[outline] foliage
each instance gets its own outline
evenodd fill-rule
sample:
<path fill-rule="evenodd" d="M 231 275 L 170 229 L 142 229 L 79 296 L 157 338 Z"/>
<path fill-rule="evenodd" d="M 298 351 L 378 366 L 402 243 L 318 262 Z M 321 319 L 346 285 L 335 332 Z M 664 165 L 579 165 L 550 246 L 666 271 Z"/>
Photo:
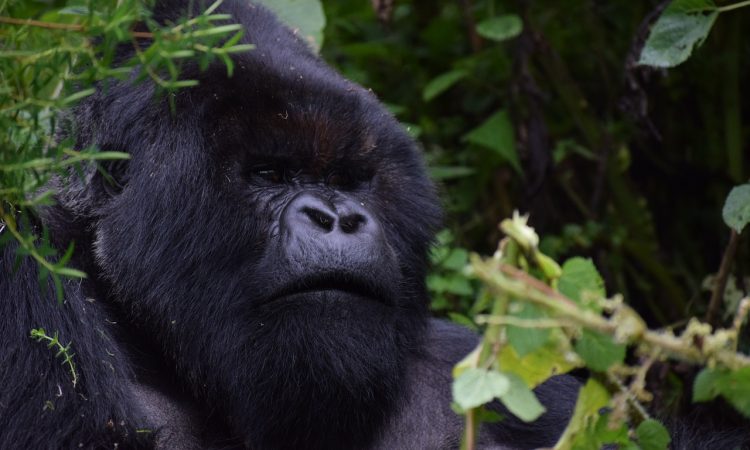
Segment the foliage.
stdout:
<path fill-rule="evenodd" d="M 643 49 L 638 63 L 658 67 L 673 67 L 687 60 L 695 48 L 701 45 L 706 38 L 719 14 L 723 12 L 746 6 L 750 6 L 750 2 L 743 1 L 720 7 L 712 0 L 673 0 L 664 11 L 654 25 Z"/>
<path fill-rule="evenodd" d="M 0 3 L 0 40 L 0 128 L 7 131 L 0 136 L 0 222 L 8 232 L 0 235 L 1 244 L 15 239 L 18 243 L 18 256 L 29 255 L 40 264 L 39 280 L 43 287 L 50 276 L 55 284 L 58 300 L 62 301 L 61 277 L 85 278 L 82 272 L 65 266 L 73 252 L 73 242 L 63 256 L 58 256 L 45 234 L 34 233 L 35 210 L 52 202 L 55 192 L 48 182 L 56 174 L 76 173 L 81 164 L 129 157 L 126 153 L 101 149 L 75 149 L 71 139 L 60 139 L 59 113 L 94 92 L 93 84 L 104 79 L 128 79 L 135 83 L 148 77 L 165 91 L 196 85 L 196 80 L 180 79 L 180 66 L 189 59 L 196 60 L 203 69 L 214 59 L 220 58 L 232 72 L 231 53 L 250 50 L 251 46 L 237 43 L 241 36 L 240 26 L 232 23 L 227 15 L 213 13 L 220 1 L 213 4 L 200 15 L 171 24 L 158 24 L 151 17 L 148 9 L 149 3 L 143 0 L 57 0 L 52 2 L 30 1 L 7 1 Z M 116 61 L 119 46 L 130 46 L 136 49 L 136 56 L 127 61 Z"/>
<path fill-rule="evenodd" d="M 58 333 L 56 332 L 50 337 L 42 327 L 37 329 L 32 329 L 30 333 L 30 337 L 38 342 L 46 342 L 48 348 L 56 350 L 55 357 L 62 357 L 63 361 L 62 364 L 66 366 L 70 373 L 72 383 L 75 388 L 78 380 L 78 374 L 73 359 L 74 354 L 71 350 L 71 342 L 64 346 L 59 340 Z"/>
<path fill-rule="evenodd" d="M 483 282 L 493 299 L 475 321 L 488 325 L 479 347 L 456 366 L 453 396 L 467 417 L 465 448 L 474 448 L 473 437 L 476 433 L 475 409 L 497 398 L 516 416 L 528 422 L 537 418 L 544 410 L 530 389 L 552 376 L 579 367 L 587 367 L 593 374 L 581 391 L 573 418 L 555 448 L 598 448 L 606 444 L 616 444 L 626 448 L 665 448 L 669 440 L 667 431 L 646 412 L 645 404 L 654 396 L 645 387 L 646 374 L 654 363 L 668 358 L 709 367 L 703 370 L 695 380 L 694 401 L 706 401 L 721 395 L 740 412 L 750 418 L 750 357 L 737 351 L 740 329 L 750 309 L 750 298 L 743 300 L 732 327 L 715 329 L 694 319 L 678 334 L 671 330 L 650 330 L 642 317 L 618 296 L 606 298 L 602 280 L 591 261 L 573 257 L 560 267 L 538 249 L 539 238 L 526 223 L 527 218 L 516 215 L 501 222 L 501 229 L 509 236 L 502 241 L 495 255 L 489 258 L 471 257 L 471 272 Z M 634 357 L 626 360 L 626 347 L 631 349 Z"/>

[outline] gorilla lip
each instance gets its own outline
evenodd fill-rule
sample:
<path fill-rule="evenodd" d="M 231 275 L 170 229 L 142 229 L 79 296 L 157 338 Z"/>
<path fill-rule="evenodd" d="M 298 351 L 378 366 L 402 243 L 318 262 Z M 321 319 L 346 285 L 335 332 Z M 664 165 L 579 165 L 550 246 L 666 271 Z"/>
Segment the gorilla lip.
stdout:
<path fill-rule="evenodd" d="M 332 273 L 320 275 L 304 277 L 296 280 L 291 283 L 284 286 L 272 294 L 268 299 L 267 303 L 273 302 L 294 295 L 302 295 L 311 293 L 331 291 L 336 291 L 354 295 L 358 297 L 363 297 L 386 305 L 390 305 L 388 298 L 379 286 L 372 280 L 351 274 Z"/>

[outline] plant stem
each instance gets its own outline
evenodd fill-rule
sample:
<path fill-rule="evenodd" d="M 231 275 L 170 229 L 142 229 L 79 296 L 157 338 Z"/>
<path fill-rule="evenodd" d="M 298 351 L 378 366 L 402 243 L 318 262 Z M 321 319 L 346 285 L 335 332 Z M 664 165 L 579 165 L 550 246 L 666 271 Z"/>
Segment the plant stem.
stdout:
<path fill-rule="evenodd" d="M 24 25 L 55 30 L 71 31 L 80 32 L 85 31 L 85 27 L 81 24 L 65 24 L 61 23 L 40 21 L 31 19 L 21 19 L 3 16 L 0 16 L 0 23 L 24 26 Z M 153 38 L 153 33 L 145 32 L 131 31 L 131 36 L 138 38 Z"/>
<path fill-rule="evenodd" d="M 747 6 L 750 6 L 750 0 L 746 0 L 740 2 L 716 8 L 716 11 L 720 12 L 720 13 L 740 8 Z"/>
<path fill-rule="evenodd" d="M 739 241 L 739 235 L 733 228 L 730 233 L 730 238 L 723 255 L 719 270 L 717 274 L 705 318 L 706 322 L 714 326 L 717 320 L 718 313 L 723 300 L 729 273 L 734 257 L 736 253 Z"/>

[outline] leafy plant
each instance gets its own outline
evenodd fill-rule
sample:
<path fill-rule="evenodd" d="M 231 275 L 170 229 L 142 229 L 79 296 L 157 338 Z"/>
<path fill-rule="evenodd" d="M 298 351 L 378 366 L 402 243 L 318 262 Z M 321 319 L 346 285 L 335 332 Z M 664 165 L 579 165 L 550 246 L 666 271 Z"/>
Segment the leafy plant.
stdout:
<path fill-rule="evenodd" d="M 83 278 L 85 273 L 65 266 L 73 254 L 73 242 L 61 257 L 50 244 L 45 232 L 36 232 L 33 218 L 37 209 L 53 202 L 55 193 L 49 182 L 54 175 L 77 176 L 80 165 L 106 160 L 127 158 L 128 154 L 108 149 L 75 149 L 71 138 L 59 139 L 61 126 L 58 122 L 62 111 L 94 92 L 93 84 L 102 80 L 117 79 L 135 82 L 150 78 L 166 92 L 198 84 L 197 80 L 180 78 L 180 68 L 187 60 L 196 60 L 202 69 L 215 59 L 222 60 L 231 74 L 233 67 L 229 54 L 251 50 L 252 45 L 237 44 L 242 35 L 240 25 L 228 23 L 229 15 L 213 13 L 222 1 L 217 1 L 200 14 L 169 25 L 153 21 L 145 0 L 71 0 L 50 2 L 7 1 L 0 4 L 0 40 L 0 128 L 7 131 L 0 136 L 0 223 L 7 232 L 0 235 L 0 245 L 16 240 L 19 256 L 31 256 L 39 265 L 39 284 L 45 287 L 49 277 L 55 283 L 58 300 L 62 301 L 61 277 Z M 129 46 L 135 49 L 135 57 L 115 64 L 118 46 Z"/>
<path fill-rule="evenodd" d="M 484 284 L 491 301 L 482 300 L 484 313 L 476 317 L 477 323 L 487 325 L 480 346 L 456 366 L 453 394 L 456 403 L 467 417 L 467 430 L 463 448 L 473 448 L 477 428 L 476 409 L 496 398 L 521 420 L 532 421 L 545 411 L 530 390 L 551 376 L 579 367 L 587 367 L 593 374 L 581 391 L 573 417 L 555 449 L 597 448 L 605 444 L 615 444 L 627 447 L 636 444 L 643 448 L 665 448 L 670 439 L 666 430 L 646 412 L 644 405 L 653 395 L 645 387 L 646 375 L 654 362 L 669 358 L 707 367 L 695 380 L 694 401 L 705 401 L 721 395 L 750 418 L 750 385 L 746 386 L 750 367 L 750 357 L 737 351 L 740 330 L 750 309 L 750 298 L 743 300 L 731 327 L 712 330 L 711 326 L 692 319 L 679 334 L 671 330 L 650 330 L 641 316 L 623 301 L 621 296 L 606 297 L 603 280 L 589 259 L 571 258 L 561 266 L 538 250 L 539 237 L 527 224 L 525 217 L 515 215 L 499 225 L 508 237 L 503 240 L 494 256 L 489 258 L 471 257 L 470 271 Z M 637 356 L 634 363 L 625 359 L 627 347 Z"/>

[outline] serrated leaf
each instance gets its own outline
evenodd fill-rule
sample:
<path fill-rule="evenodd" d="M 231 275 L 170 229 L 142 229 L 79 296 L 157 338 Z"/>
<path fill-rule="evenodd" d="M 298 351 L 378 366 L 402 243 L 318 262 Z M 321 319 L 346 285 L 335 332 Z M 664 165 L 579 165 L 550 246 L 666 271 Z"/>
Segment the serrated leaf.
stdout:
<path fill-rule="evenodd" d="M 719 14 L 714 3 L 708 0 L 675 0 L 663 12 L 652 28 L 648 38 L 642 50 L 638 64 L 660 67 L 673 67 L 683 62 L 689 58 L 695 48 L 701 45 L 709 33 L 716 18 Z"/>
<path fill-rule="evenodd" d="M 640 424 L 636 429 L 636 433 L 638 437 L 638 442 L 642 450 L 666 450 L 671 440 L 669 433 L 663 425 L 654 419 L 647 419 Z"/>
<path fill-rule="evenodd" d="M 463 137 L 465 141 L 476 144 L 494 151 L 512 166 L 518 173 L 522 172 L 516 148 L 513 126 L 508 114 L 505 110 L 498 111 Z"/>
<path fill-rule="evenodd" d="M 452 391 L 454 401 L 464 410 L 475 408 L 503 395 L 507 392 L 510 386 L 510 382 L 507 376 L 498 372 L 484 369 L 474 368 L 468 368 L 453 382 Z"/>
<path fill-rule="evenodd" d="M 598 371 L 605 371 L 611 366 L 616 363 L 620 363 L 624 360 L 626 347 L 622 344 L 615 343 L 610 336 L 588 330 L 584 330 L 581 336 L 576 342 L 574 346 L 576 352 L 585 362 L 588 368 Z"/>
<path fill-rule="evenodd" d="M 518 36 L 523 31 L 523 22 L 516 14 L 509 14 L 490 18 L 482 21 L 476 26 L 476 30 L 479 35 L 488 39 L 496 41 L 504 41 Z"/>
<path fill-rule="evenodd" d="M 510 382 L 510 386 L 506 393 L 500 396 L 500 400 L 507 409 L 515 416 L 526 422 L 530 422 L 536 420 L 547 410 L 539 401 L 534 393 L 521 378 L 511 373 L 504 373 Z"/>
<path fill-rule="evenodd" d="M 422 94 L 422 100 L 429 101 L 440 95 L 462 79 L 466 77 L 468 73 L 463 70 L 452 70 L 438 76 L 429 82 L 424 88 Z"/>
<path fill-rule="evenodd" d="M 737 186 L 732 189 L 726 199 L 722 212 L 722 216 L 725 223 L 740 234 L 744 228 L 750 221 L 750 183 L 745 185 Z"/>
<path fill-rule="evenodd" d="M 599 311 L 600 309 L 596 303 L 587 302 L 587 297 L 584 293 L 589 293 L 596 297 L 604 297 L 606 294 L 604 286 L 604 282 L 593 263 L 590 259 L 575 257 L 567 260 L 563 265 L 562 274 L 558 281 L 558 291 L 564 295 L 590 310 Z"/>

